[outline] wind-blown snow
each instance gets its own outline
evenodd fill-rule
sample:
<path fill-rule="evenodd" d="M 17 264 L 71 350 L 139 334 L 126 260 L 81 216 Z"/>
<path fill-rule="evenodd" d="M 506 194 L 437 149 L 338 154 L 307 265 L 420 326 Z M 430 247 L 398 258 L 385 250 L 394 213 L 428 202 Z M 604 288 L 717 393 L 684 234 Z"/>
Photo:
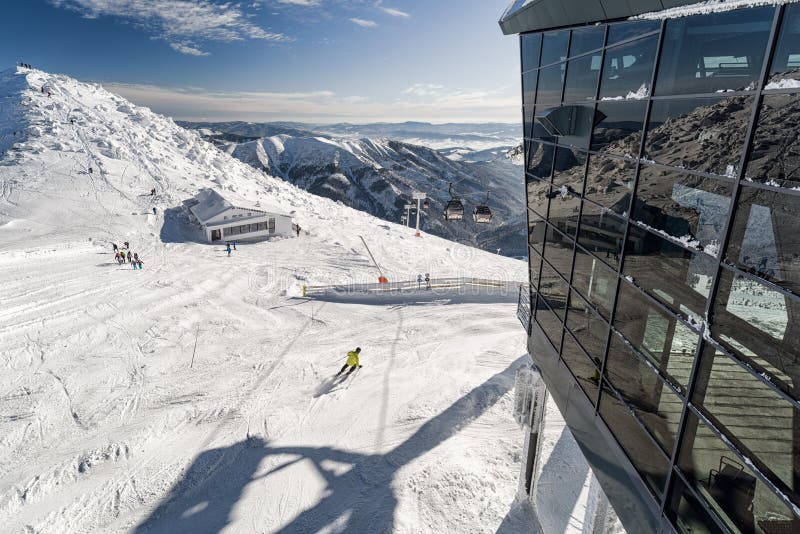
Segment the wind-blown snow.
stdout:
<path fill-rule="evenodd" d="M 524 352 L 524 336 L 510 303 L 448 304 L 446 300 L 401 306 L 325 303 L 290 297 L 301 285 L 375 281 L 378 276 L 358 237 L 363 234 L 390 280 L 415 278 L 417 273 L 524 280 L 526 264 L 426 235 L 416 239 L 409 230 L 305 192 L 234 159 L 173 122 L 92 85 L 34 70 L 12 69 L 0 72 L 0 211 L 0 522 L 8 532 L 137 532 L 496 531 L 514 502 L 522 442 L 511 411 L 514 370 Z M 304 231 L 302 237 L 241 245 L 229 258 L 220 246 L 198 244 L 180 203 L 209 186 L 232 200 L 264 201 L 290 211 Z M 342 364 L 346 350 L 361 345 L 363 369 L 340 386 L 324 387 Z M 128 241 L 145 262 L 142 272 L 113 262 L 110 242 Z"/>
<path fill-rule="evenodd" d="M 707 0 L 688 5 L 671 8 L 664 10 L 647 13 L 630 18 L 635 19 L 651 19 L 655 20 L 677 18 L 695 15 L 722 12 L 736 9 L 774 5 L 778 5 L 796 2 L 798 0 Z"/>

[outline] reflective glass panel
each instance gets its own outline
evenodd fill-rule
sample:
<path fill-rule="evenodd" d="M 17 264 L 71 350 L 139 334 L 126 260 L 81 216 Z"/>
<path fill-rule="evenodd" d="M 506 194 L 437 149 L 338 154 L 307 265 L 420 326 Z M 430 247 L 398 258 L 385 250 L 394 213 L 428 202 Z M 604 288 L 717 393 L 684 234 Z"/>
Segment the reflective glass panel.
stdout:
<path fill-rule="evenodd" d="M 651 368 L 634 354 L 616 334 L 612 334 L 611 343 L 605 369 L 605 377 L 655 438 L 666 454 L 671 455 L 677 433 L 683 406 L 682 400 L 653 372 Z"/>
<path fill-rule="evenodd" d="M 520 35 L 521 45 L 521 50 L 522 70 L 525 71 L 538 67 L 542 36 L 541 33 L 534 33 L 530 34 L 524 34 Z"/>
<path fill-rule="evenodd" d="M 538 253 L 533 248 L 529 247 L 529 260 L 530 282 L 530 288 L 532 292 L 538 292 L 541 259 Z"/>
<path fill-rule="evenodd" d="M 759 380 L 727 356 L 707 345 L 703 353 L 698 370 L 692 401 L 696 405 L 701 405 L 705 412 L 720 430 L 733 437 L 747 449 L 746 453 L 749 458 L 756 459 L 789 487 L 794 487 L 794 475 L 793 466 L 800 464 L 800 435 L 794 436 L 793 426 L 800 418 L 800 412 L 774 390 Z"/>
<path fill-rule="evenodd" d="M 631 225 L 626 246 L 626 252 L 623 271 L 634 283 L 671 309 L 699 323 L 705 311 L 705 306 L 717 264 L 715 260 L 709 256 L 701 253 L 694 253 L 655 234 Z"/>
<path fill-rule="evenodd" d="M 533 70 L 522 75 L 523 91 L 523 105 L 524 107 L 532 110 L 535 102 L 537 75 L 538 71 Z"/>
<path fill-rule="evenodd" d="M 546 218 L 549 201 L 549 195 L 550 187 L 549 180 L 537 178 L 530 174 L 527 174 L 527 192 L 528 208 L 536 213 L 540 218 Z"/>
<path fill-rule="evenodd" d="M 528 172 L 537 177 L 549 181 L 551 176 L 553 161 L 555 150 L 555 146 L 542 142 L 535 141 L 531 143 L 528 164 Z"/>
<path fill-rule="evenodd" d="M 785 8 L 780 34 L 772 60 L 769 79 L 765 89 L 781 89 L 795 85 L 787 80 L 800 80 L 800 5 L 790 5 Z"/>
<path fill-rule="evenodd" d="M 653 101 L 643 157 L 663 164 L 732 177 L 737 175 L 753 101 L 752 97 L 738 97 L 667 100 Z"/>
<path fill-rule="evenodd" d="M 568 42 L 570 34 L 569 30 L 544 33 L 541 57 L 541 64 L 542 66 L 557 62 L 566 59 Z"/>
<path fill-rule="evenodd" d="M 537 93 L 537 108 L 539 111 L 549 108 L 556 107 L 561 103 L 562 92 L 566 63 L 562 63 L 539 69 L 539 79 Z"/>
<path fill-rule="evenodd" d="M 722 269 L 711 325 L 711 333 L 724 347 L 768 377 L 776 385 L 796 399 L 800 398 L 800 335 L 796 329 L 800 323 L 796 320 L 790 321 L 790 317 L 800 317 L 800 303 L 747 278 L 735 274 L 726 269 Z"/>
<path fill-rule="evenodd" d="M 631 39 L 660 29 L 661 22 L 657 20 L 642 20 L 638 21 L 630 21 L 617 23 L 609 25 L 608 38 L 608 45 L 610 46 L 619 42 Z"/>
<path fill-rule="evenodd" d="M 793 125 L 800 119 L 800 94 L 769 94 L 764 97 L 754 136 L 753 143 L 746 171 L 746 177 L 751 180 L 779 187 L 795 188 L 800 186 L 800 136 L 793 134 L 793 127 L 787 132 L 787 125 Z"/>
<path fill-rule="evenodd" d="M 673 173 L 653 166 L 641 166 L 633 212 L 633 218 L 651 227 L 692 244 L 714 256 L 718 254 L 730 207 L 733 185 L 729 182 L 679 173 Z"/>
<path fill-rule="evenodd" d="M 658 35 L 653 36 L 638 40 L 619 46 L 606 49 L 600 93 L 601 100 L 639 100 L 650 96 L 650 85 L 652 80 L 654 60 L 658 41 Z"/>
<path fill-rule="evenodd" d="M 523 128 L 523 137 L 528 138 L 533 136 L 532 128 L 533 122 L 534 107 L 523 107 L 523 122 L 522 120 Z"/>
<path fill-rule="evenodd" d="M 601 62 L 601 53 L 596 53 L 569 60 L 565 87 L 564 102 L 577 102 L 594 99 L 597 91 L 597 85 Z"/>
<path fill-rule="evenodd" d="M 724 532 L 717 527 L 714 520 L 684 483 L 680 477 L 674 475 L 669 503 L 666 514 L 676 525 L 680 534 L 715 534 Z"/>
<path fill-rule="evenodd" d="M 592 150 L 611 153 L 632 158 L 638 158 L 647 103 L 642 101 L 617 102 L 612 100 L 598 103 L 595 118 L 595 125 L 591 145 Z"/>
<path fill-rule="evenodd" d="M 578 247 L 576 251 L 574 271 L 572 285 L 600 311 L 606 318 L 610 318 L 618 279 L 617 273 L 609 268 L 601 261 L 591 254 Z"/>
<path fill-rule="evenodd" d="M 589 356 L 596 366 L 600 368 L 605 355 L 609 329 L 608 323 L 590 309 L 586 302 L 573 290 L 570 295 L 569 306 L 567 316 L 567 325 L 582 347 L 588 352 Z"/>
<path fill-rule="evenodd" d="M 611 214 L 608 210 L 599 207 L 589 202 L 584 202 L 580 226 L 578 234 L 578 243 L 587 250 L 594 254 L 613 268 L 617 270 L 623 245 L 626 225 L 625 221 Z"/>
<path fill-rule="evenodd" d="M 729 90 L 755 90 L 761 70 L 771 29 L 774 7 L 734 10 L 726 12 L 671 19 L 667 21 L 655 95 L 712 93 Z"/>
<path fill-rule="evenodd" d="M 572 190 L 570 185 L 566 184 L 554 185 L 550 194 L 551 198 L 550 205 L 550 213 L 549 220 L 551 224 L 569 236 L 574 237 L 576 233 L 580 210 L 580 193 Z M 565 179 L 565 175 L 561 174 L 562 179 Z"/>
<path fill-rule="evenodd" d="M 573 250 L 573 240 L 548 225 L 545 237 L 546 241 L 544 255 L 545 259 L 568 281 L 571 275 Z"/>
<path fill-rule="evenodd" d="M 588 398 L 593 406 L 594 405 L 598 395 L 600 376 L 600 371 L 580 347 L 569 333 L 565 333 L 561 354 L 561 358 L 569 369 Z"/>
<path fill-rule="evenodd" d="M 672 316 L 650 303 L 640 294 L 639 290 L 626 283 L 621 283 L 614 325 L 637 350 L 650 360 L 663 375 L 669 377 L 672 383 L 683 390 L 687 387 L 699 335 Z"/>
<path fill-rule="evenodd" d="M 535 318 L 537 322 L 547 337 L 558 351 L 560 346 L 563 333 L 563 325 L 561 319 L 543 303 L 540 295 L 537 304 L 537 308 Z"/>
<path fill-rule="evenodd" d="M 706 426 L 694 413 L 689 412 L 678 461 L 681 469 L 696 490 L 720 516 L 731 531 L 751 533 L 794 532 L 798 523 L 792 523 L 798 519 L 731 449 Z"/>
<path fill-rule="evenodd" d="M 636 169 L 636 165 L 631 161 L 620 158 L 614 158 L 598 155 L 590 155 L 584 196 L 620 215 L 627 216 L 629 209 Z"/>
<path fill-rule="evenodd" d="M 605 31 L 605 26 L 599 25 L 575 29 L 572 32 L 569 54 L 572 57 L 602 48 Z"/>
<path fill-rule="evenodd" d="M 660 499 L 663 493 L 669 466 L 667 459 L 652 439 L 634 418 L 625 405 L 608 386 L 604 383 L 598 410 L 602 418 L 636 469 L 653 492 Z"/>
<path fill-rule="evenodd" d="M 539 293 L 544 298 L 551 309 L 557 313 L 563 321 L 564 311 L 566 309 L 567 293 L 567 285 L 558 274 L 545 263 L 543 263 L 540 276 Z"/>
<path fill-rule="evenodd" d="M 800 198 L 777 192 L 742 186 L 731 233 L 730 241 L 725 256 L 726 261 L 800 295 Z"/>

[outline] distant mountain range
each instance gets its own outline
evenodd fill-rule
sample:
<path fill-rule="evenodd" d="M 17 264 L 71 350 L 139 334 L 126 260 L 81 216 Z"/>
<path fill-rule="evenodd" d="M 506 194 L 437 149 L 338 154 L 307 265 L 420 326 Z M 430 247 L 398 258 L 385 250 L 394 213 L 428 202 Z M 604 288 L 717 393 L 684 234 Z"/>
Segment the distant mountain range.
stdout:
<path fill-rule="evenodd" d="M 316 194 L 338 201 L 390 221 L 399 222 L 413 191 L 425 192 L 430 198 L 430 208 L 422 213 L 422 229 L 433 234 L 509 256 L 524 256 L 526 252 L 523 174 L 518 141 L 503 138 L 511 133 L 508 125 L 451 125 L 452 130 L 448 132 L 445 125 L 418 123 L 355 125 L 326 125 L 327 132 L 310 131 L 311 125 L 296 123 L 234 123 L 182 123 L 185 127 L 196 128 L 205 138 L 241 161 Z M 482 138 L 483 149 L 454 145 L 441 150 L 384 137 L 357 137 L 362 132 L 389 134 L 423 134 L 440 138 Z M 447 223 L 443 218 L 444 206 L 449 199 L 448 186 L 452 181 L 455 195 L 464 201 L 468 221 Z M 487 192 L 495 218 L 491 224 L 482 225 L 472 222 L 471 209 L 485 201 Z M 333 130 L 347 135 L 332 135 Z"/>

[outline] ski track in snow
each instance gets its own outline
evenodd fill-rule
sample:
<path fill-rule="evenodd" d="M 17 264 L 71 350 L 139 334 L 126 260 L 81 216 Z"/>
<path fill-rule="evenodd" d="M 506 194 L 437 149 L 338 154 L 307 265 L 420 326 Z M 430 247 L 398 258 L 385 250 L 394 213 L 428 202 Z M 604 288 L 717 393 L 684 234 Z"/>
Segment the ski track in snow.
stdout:
<path fill-rule="evenodd" d="M 391 280 L 414 279 L 417 273 L 523 280 L 526 264 L 432 237 L 415 238 L 407 229 L 309 194 L 240 163 L 174 123 L 92 85 L 32 69 L 0 70 L 0 151 L 6 151 L 0 165 L 0 532 L 383 532 L 494 532 L 513 505 L 523 439 L 513 420 L 511 390 L 525 342 L 512 303 L 403 306 L 326 303 L 289 298 L 301 284 L 373 282 L 377 275 L 357 236 L 363 235 Z M 178 206 L 202 187 L 213 187 L 232 199 L 262 200 L 288 209 L 306 232 L 299 238 L 240 245 L 229 259 L 220 247 L 195 243 Z M 346 352 L 361 345 L 363 368 L 326 392 L 319 387 L 341 367 Z M 110 243 L 128 241 L 145 262 L 142 272 L 114 262 Z"/>

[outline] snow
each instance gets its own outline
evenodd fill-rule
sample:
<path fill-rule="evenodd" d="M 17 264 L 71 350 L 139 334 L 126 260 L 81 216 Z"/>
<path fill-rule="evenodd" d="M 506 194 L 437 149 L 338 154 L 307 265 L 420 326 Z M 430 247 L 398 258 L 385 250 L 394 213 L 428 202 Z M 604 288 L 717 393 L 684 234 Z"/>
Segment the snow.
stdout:
<path fill-rule="evenodd" d="M 646 84 L 643 83 L 637 91 L 632 91 L 628 92 L 625 96 L 608 97 L 604 97 L 600 100 L 607 101 L 632 100 L 641 100 L 647 98 L 649 95 L 649 89 Z"/>
<path fill-rule="evenodd" d="M 763 88 L 766 90 L 777 90 L 796 89 L 800 88 L 800 80 L 792 79 L 781 79 L 774 81 L 770 82 Z"/>
<path fill-rule="evenodd" d="M 634 19 L 648 19 L 655 20 L 677 18 L 695 15 L 715 13 L 738 9 L 764 6 L 779 5 L 796 2 L 798 0 L 708 0 L 689 5 L 671 8 L 664 10 L 646 13 L 631 18 Z"/>
<path fill-rule="evenodd" d="M 417 274 L 519 281 L 526 278 L 527 264 L 427 235 L 415 239 L 412 231 L 310 194 L 236 160 L 166 119 L 93 85 L 35 70 L 13 69 L 0 72 L 0 192 L 0 508 L 0 523 L 7 532 L 274 532 L 381 532 L 495 532 L 515 511 L 522 438 L 513 417 L 514 369 L 526 360 L 524 331 L 515 318 L 516 305 L 508 302 L 455 303 L 355 304 L 296 298 L 302 285 L 374 282 L 378 276 L 360 240 L 362 234 L 390 281 L 415 279 Z M 242 245 L 228 258 L 221 248 L 196 243 L 181 203 L 203 189 L 285 207 L 304 230 L 302 237 Z M 362 370 L 339 385 L 321 389 L 356 344 L 362 347 Z M 129 241 L 145 262 L 143 271 L 113 263 L 110 242 Z M 46 84 L 53 97 L 37 91 Z"/>

